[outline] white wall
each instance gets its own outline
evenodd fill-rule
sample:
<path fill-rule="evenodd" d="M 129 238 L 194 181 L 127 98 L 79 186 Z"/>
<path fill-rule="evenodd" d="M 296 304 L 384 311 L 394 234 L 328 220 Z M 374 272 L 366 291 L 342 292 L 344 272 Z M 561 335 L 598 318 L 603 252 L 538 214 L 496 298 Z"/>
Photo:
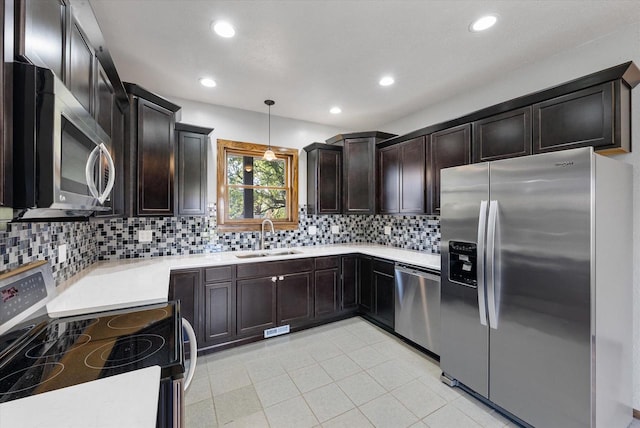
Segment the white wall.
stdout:
<path fill-rule="evenodd" d="M 268 144 L 268 113 L 259 113 L 238 109 L 203 103 L 172 97 L 171 100 L 182 107 L 181 116 L 181 122 L 215 129 L 210 135 L 211 144 L 209 148 L 208 163 L 208 202 L 216 202 L 216 167 L 217 139 L 222 139 L 262 144 Z M 277 105 L 272 107 L 271 124 L 271 145 L 299 149 L 299 204 L 306 204 L 306 153 L 302 148 L 314 142 L 321 142 L 343 131 L 339 129 L 314 123 L 274 116 L 274 110 L 277 110 Z M 265 104 L 265 112 L 268 110 Z"/>
<path fill-rule="evenodd" d="M 475 91 L 453 97 L 449 101 L 425 109 L 417 113 L 380 127 L 391 132 L 401 134 L 447 120 L 456 118 L 488 106 L 552 86 L 631 60 L 640 67 L 640 27 L 636 26 L 621 27 L 617 32 L 520 69 L 515 72 L 499 76 L 499 80 L 491 84 L 480 87 Z M 634 308 L 633 331 L 634 366 L 633 381 L 633 407 L 640 410 L 640 210 L 640 85 L 632 91 L 632 153 L 614 156 L 634 166 L 633 206 L 634 210 L 633 243 L 633 296 Z"/>

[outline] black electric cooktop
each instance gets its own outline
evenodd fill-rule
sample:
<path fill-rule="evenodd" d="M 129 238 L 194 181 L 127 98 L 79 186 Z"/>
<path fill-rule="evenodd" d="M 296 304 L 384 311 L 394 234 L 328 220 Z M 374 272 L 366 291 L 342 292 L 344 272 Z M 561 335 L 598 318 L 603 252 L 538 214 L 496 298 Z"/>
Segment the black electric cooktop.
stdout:
<path fill-rule="evenodd" d="M 162 377 L 173 376 L 180 377 L 184 370 L 182 347 L 182 331 L 178 304 L 174 302 L 169 303 L 53 320 L 39 324 L 3 351 L 0 363 L 0 403 L 46 392 L 156 365 L 162 367 Z"/>

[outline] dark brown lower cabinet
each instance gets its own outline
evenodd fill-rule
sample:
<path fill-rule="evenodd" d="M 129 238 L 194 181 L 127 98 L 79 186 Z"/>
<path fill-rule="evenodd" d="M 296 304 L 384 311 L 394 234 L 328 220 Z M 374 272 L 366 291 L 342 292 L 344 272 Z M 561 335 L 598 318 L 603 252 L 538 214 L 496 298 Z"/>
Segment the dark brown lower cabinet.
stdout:
<path fill-rule="evenodd" d="M 341 284 L 341 309 L 344 311 L 357 309 L 358 305 L 358 282 L 359 276 L 358 267 L 359 265 L 358 260 L 359 256 L 355 255 L 348 255 L 341 258 L 342 279 Z"/>
<path fill-rule="evenodd" d="M 333 269 L 317 270 L 315 272 L 315 288 L 314 311 L 315 317 L 322 317 L 334 315 L 339 309 L 338 289 L 339 281 L 339 268 L 331 268 Z"/>
<path fill-rule="evenodd" d="M 234 338 L 236 334 L 235 319 L 235 287 L 233 282 L 204 283 L 204 302 L 205 306 L 204 319 L 204 330 L 203 335 L 204 345 L 209 345 L 228 341 Z"/>
<path fill-rule="evenodd" d="M 395 283 L 394 274 L 394 264 L 382 260 L 374 259 L 372 276 L 373 278 L 374 302 L 374 309 L 372 316 L 382 323 L 391 328 L 394 328 L 394 311 L 395 307 L 394 292 Z"/>
<path fill-rule="evenodd" d="M 191 269 L 172 272 L 170 277 L 169 292 L 168 300 L 179 300 L 181 315 L 192 325 L 198 336 L 200 336 L 199 328 L 200 324 L 197 318 L 197 303 L 201 282 L 201 269 Z"/>
<path fill-rule="evenodd" d="M 277 325 L 284 325 L 288 324 L 292 326 L 302 325 L 310 321 L 313 315 L 312 309 L 313 299 L 312 289 L 313 275 L 311 272 L 300 273 L 280 276 L 277 282 Z"/>
<path fill-rule="evenodd" d="M 372 276 L 373 258 L 365 256 L 360 256 L 359 260 L 360 264 L 359 269 L 359 297 L 358 302 L 360 311 L 365 314 L 371 314 L 374 308 L 373 303 L 373 278 Z"/>
<path fill-rule="evenodd" d="M 237 333 L 241 335 L 262 334 L 265 329 L 275 327 L 277 322 L 276 313 L 277 278 L 269 276 L 244 280 L 238 280 L 236 284 L 237 288 Z"/>

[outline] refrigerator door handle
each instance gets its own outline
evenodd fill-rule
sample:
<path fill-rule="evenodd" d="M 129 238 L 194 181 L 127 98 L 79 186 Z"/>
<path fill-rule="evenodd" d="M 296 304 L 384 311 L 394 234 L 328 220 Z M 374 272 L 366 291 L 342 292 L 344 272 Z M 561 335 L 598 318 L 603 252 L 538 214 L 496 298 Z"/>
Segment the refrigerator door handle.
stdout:
<path fill-rule="evenodd" d="M 477 286 L 478 302 L 480 322 L 482 326 L 487 326 L 487 316 L 485 290 L 485 244 L 486 236 L 487 214 L 487 200 L 482 200 L 480 204 L 479 219 L 478 218 L 477 251 Z"/>
<path fill-rule="evenodd" d="M 494 200 L 489 203 L 488 227 L 487 236 L 486 253 L 487 275 L 486 273 L 488 314 L 490 328 L 497 329 L 497 318 L 495 285 L 495 243 L 496 227 L 498 211 L 498 201 Z"/>

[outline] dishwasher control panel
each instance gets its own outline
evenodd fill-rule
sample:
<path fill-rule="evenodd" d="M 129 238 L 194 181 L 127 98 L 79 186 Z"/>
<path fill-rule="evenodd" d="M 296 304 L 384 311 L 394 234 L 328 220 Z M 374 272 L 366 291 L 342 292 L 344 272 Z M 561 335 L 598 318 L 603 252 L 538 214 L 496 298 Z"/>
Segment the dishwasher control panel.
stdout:
<path fill-rule="evenodd" d="M 477 243 L 457 241 L 449 241 L 449 280 L 461 284 L 472 287 L 477 287 Z"/>

